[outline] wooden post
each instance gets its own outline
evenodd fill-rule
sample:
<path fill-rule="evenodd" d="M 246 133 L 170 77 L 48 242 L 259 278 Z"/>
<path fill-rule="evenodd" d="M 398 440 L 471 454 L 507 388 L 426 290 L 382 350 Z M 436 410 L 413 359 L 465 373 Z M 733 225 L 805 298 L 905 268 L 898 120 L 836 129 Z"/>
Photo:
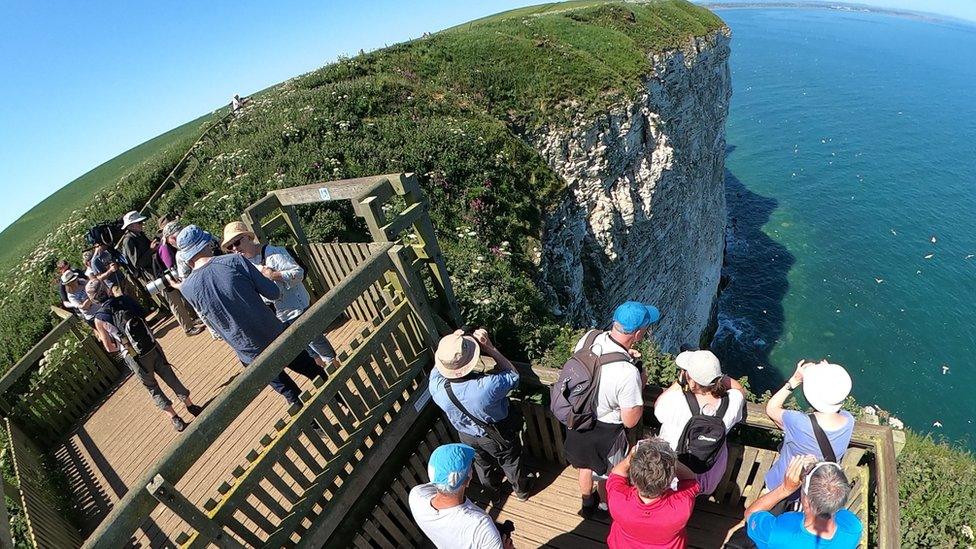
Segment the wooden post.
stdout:
<path fill-rule="evenodd" d="M 0 549 L 13 549 L 14 546 L 10 529 L 10 523 L 5 501 L 8 488 L 6 481 L 0 475 L 0 486 L 2 486 L 2 490 L 0 490 Z"/>
<path fill-rule="evenodd" d="M 157 474 L 146 488 L 158 501 L 167 507 L 198 532 L 201 537 L 222 549 L 244 549 L 242 545 L 229 535 L 214 521 L 210 519 L 172 485 L 164 479 L 161 475 Z"/>
<path fill-rule="evenodd" d="M 431 349 L 435 349 L 440 338 L 424 288 L 423 283 L 414 267 L 413 254 L 406 248 L 400 245 L 395 245 L 388 253 L 400 276 L 398 281 L 391 282 L 402 284 L 402 293 L 416 312 L 418 318 L 423 325 L 427 341 Z"/>

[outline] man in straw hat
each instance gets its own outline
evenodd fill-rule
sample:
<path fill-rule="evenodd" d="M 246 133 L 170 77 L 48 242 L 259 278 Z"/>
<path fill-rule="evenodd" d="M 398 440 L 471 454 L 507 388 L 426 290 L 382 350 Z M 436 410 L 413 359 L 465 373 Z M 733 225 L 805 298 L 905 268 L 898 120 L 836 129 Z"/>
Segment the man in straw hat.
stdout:
<path fill-rule="evenodd" d="M 285 326 L 261 299 L 276 300 L 280 293 L 279 287 L 259 272 L 253 265 L 238 254 L 230 254 L 214 257 L 211 245 L 214 237 L 194 224 L 181 229 L 177 237 L 178 257 L 186 262 L 192 271 L 182 284 L 183 295 L 201 316 L 233 349 L 244 366 L 248 365 L 285 330 Z M 311 379 L 327 376 L 325 370 L 314 361 L 306 351 L 302 351 L 285 367 Z M 289 375 L 282 371 L 268 384 L 291 404 L 301 404 L 299 387 Z"/>
<path fill-rule="evenodd" d="M 841 408 L 852 388 L 852 379 L 843 366 L 822 361 L 817 363 L 801 360 L 797 365 L 796 371 L 782 388 L 774 394 L 767 404 L 765 413 L 784 431 L 784 440 L 777 460 L 765 476 L 766 488 L 771 491 L 777 488 L 782 482 L 788 466 L 794 456 L 812 455 L 819 460 L 840 463 L 849 445 L 855 422 L 853 416 Z M 783 405 L 792 392 L 802 383 L 803 395 L 815 412 L 808 414 L 797 411 L 784 409 Z M 796 494 L 792 494 L 791 500 L 796 500 Z"/>
<path fill-rule="evenodd" d="M 522 425 L 521 417 L 510 411 L 508 393 L 519 383 L 519 375 L 513 364 L 493 345 L 486 330 L 481 328 L 468 335 L 461 329 L 442 338 L 435 353 L 435 366 L 430 375 L 429 390 L 435 402 L 444 412 L 458 433 L 460 440 L 476 450 L 475 466 L 480 482 L 484 487 L 498 494 L 498 481 L 492 478 L 499 467 L 503 470 L 507 481 L 512 485 L 517 498 L 524 501 L 530 496 L 527 479 L 522 474 L 520 461 L 522 448 L 519 436 Z M 480 361 L 483 353 L 493 359 L 497 367 L 494 373 L 477 373 L 473 371 Z"/>
<path fill-rule="evenodd" d="M 305 271 L 294 259 L 285 248 L 268 244 L 262 246 L 243 222 L 237 221 L 225 225 L 221 246 L 224 250 L 240 254 L 256 267 L 262 274 L 277 285 L 280 291 L 279 298 L 265 301 L 273 306 L 276 315 L 286 326 L 290 326 L 310 305 L 310 296 L 303 283 Z M 329 367 L 335 361 L 336 353 L 332 345 L 321 332 L 308 344 L 314 360 L 322 367 Z"/>

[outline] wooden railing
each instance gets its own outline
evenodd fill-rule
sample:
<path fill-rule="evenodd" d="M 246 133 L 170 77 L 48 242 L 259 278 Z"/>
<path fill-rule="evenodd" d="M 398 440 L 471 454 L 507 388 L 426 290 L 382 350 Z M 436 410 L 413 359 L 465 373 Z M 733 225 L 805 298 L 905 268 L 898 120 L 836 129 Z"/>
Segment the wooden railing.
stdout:
<path fill-rule="evenodd" d="M 407 412 L 422 398 L 422 372 L 430 366 L 430 351 L 438 335 L 417 274 L 412 271 L 412 252 L 390 243 L 369 244 L 370 255 L 320 299 L 258 357 L 187 429 L 134 485 L 148 488 L 128 492 L 86 543 L 86 547 L 117 547 L 128 542 L 160 502 L 177 514 L 194 530 L 185 540 L 197 547 L 212 543 L 223 546 L 278 544 L 306 528 L 301 520 L 321 512 L 323 502 L 333 501 L 364 479 L 356 472 L 367 465 L 381 448 L 396 442 L 394 421 L 411 417 Z M 200 511 L 174 488 L 186 472 L 272 378 L 317 334 L 378 284 L 382 285 L 385 304 L 379 315 L 352 345 L 351 354 L 339 356 L 342 366 L 331 372 L 328 380 L 317 380 L 314 393 L 303 395 L 304 407 L 294 409 L 262 442 L 208 504 Z M 308 531 L 303 539 L 314 539 L 315 532 Z"/>
<path fill-rule="evenodd" d="M 77 317 L 61 310 L 62 321 L 58 324 L 0 379 L 0 408 L 5 416 L 15 418 L 22 429 L 43 448 L 49 447 L 67 433 L 77 421 L 88 414 L 92 409 L 122 377 L 123 371 L 103 349 Z M 57 345 L 73 345 L 77 348 L 63 355 L 58 362 L 47 367 L 53 370 L 47 373 L 32 387 L 30 378 L 38 372 L 45 354 Z"/>
<path fill-rule="evenodd" d="M 80 547 L 82 541 L 79 533 L 75 527 L 65 516 L 65 509 L 59 507 L 57 497 L 48 480 L 48 475 L 41 462 L 42 451 L 8 418 L 4 421 L 9 439 L 11 457 L 14 467 L 22 507 L 25 511 L 30 541 L 39 549 L 68 549 Z"/>

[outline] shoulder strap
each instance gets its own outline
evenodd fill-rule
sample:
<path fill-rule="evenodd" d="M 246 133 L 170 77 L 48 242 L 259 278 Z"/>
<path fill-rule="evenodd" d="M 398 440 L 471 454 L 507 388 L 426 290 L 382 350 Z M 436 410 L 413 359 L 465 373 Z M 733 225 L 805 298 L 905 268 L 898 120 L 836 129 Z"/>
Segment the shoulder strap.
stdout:
<path fill-rule="evenodd" d="M 445 378 L 444 384 L 448 397 L 455 406 L 462 414 L 470 419 L 481 428 L 483 429 L 488 437 L 497 440 L 496 436 L 500 438 L 500 433 L 498 433 L 496 428 L 470 413 L 463 405 L 457 397 L 453 390 L 451 380 Z"/>
<path fill-rule="evenodd" d="M 701 415 L 701 411 L 700 406 L 694 394 L 688 391 L 682 391 L 693 417 L 696 416 Z"/>
<path fill-rule="evenodd" d="M 721 401 L 715 415 L 724 421 L 724 417 L 728 409 L 730 401 L 728 393 L 721 398 Z"/>
<path fill-rule="evenodd" d="M 260 264 L 261 266 L 265 266 L 267 258 L 266 250 L 268 246 L 268 244 L 263 244 L 261 250 L 261 259 Z"/>
<path fill-rule="evenodd" d="M 833 449 L 826 434 L 819 424 L 814 413 L 810 413 L 808 416 L 811 422 L 814 434 L 816 438 L 822 454 L 825 460 L 836 463 L 837 459 Z"/>

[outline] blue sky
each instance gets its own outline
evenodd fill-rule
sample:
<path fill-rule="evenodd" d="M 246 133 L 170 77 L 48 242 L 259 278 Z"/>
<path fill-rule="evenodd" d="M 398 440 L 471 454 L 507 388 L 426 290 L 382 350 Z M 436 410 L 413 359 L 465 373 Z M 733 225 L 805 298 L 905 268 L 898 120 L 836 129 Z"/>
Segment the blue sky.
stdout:
<path fill-rule="evenodd" d="M 284 1 L 276 2 L 175 0 L 168 2 L 96 1 L 77 3 L 67 1 L 5 0 L 0 7 L 0 188 L 0 230 L 47 196 L 90 169 L 136 145 L 228 102 L 233 92 L 247 94 L 331 62 L 340 54 L 352 54 L 409 39 L 481 16 L 540 2 L 531 0 L 433 1 Z M 976 21 L 976 0 L 934 0 L 925 2 L 902 0 L 868 0 L 862 3 L 931 11 Z"/>

